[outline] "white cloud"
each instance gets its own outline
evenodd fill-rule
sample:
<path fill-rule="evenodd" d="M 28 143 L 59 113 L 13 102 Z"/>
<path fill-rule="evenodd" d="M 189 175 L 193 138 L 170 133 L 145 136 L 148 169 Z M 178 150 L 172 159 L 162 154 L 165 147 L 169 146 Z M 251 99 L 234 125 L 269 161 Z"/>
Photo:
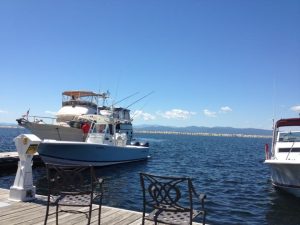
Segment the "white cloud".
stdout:
<path fill-rule="evenodd" d="M 233 110 L 228 106 L 223 106 L 225 107 L 221 107 L 220 112 L 221 113 L 225 113 L 230 112 Z"/>
<path fill-rule="evenodd" d="M 218 112 L 212 111 L 211 111 L 208 109 L 204 109 L 203 112 L 205 116 L 210 117 L 217 117 L 219 113 L 220 114 L 223 114 L 234 111 L 228 106 L 223 106 L 223 108 L 222 106 Z"/>
<path fill-rule="evenodd" d="M 161 113 L 157 113 L 160 115 L 165 118 L 170 119 L 187 119 L 196 114 L 195 112 L 192 112 L 180 109 L 172 109 L 172 110 Z"/>
<path fill-rule="evenodd" d="M 217 113 L 209 110 L 208 109 L 204 109 L 203 112 L 205 116 L 212 117 L 217 117 Z"/>
<path fill-rule="evenodd" d="M 48 114 L 53 115 L 51 116 L 56 116 L 57 112 L 50 111 L 46 110 L 45 113 Z"/>
<path fill-rule="evenodd" d="M 291 110 L 296 112 L 300 113 L 300 105 L 296 106 L 294 106 L 290 108 Z"/>
<path fill-rule="evenodd" d="M 8 112 L 4 110 L 0 110 L 0 113 L 4 113 L 2 114 L 6 113 L 4 114 L 8 113 Z"/>
<path fill-rule="evenodd" d="M 153 120 L 156 118 L 156 117 L 148 113 L 146 113 L 141 110 L 137 110 L 133 112 L 133 117 L 136 119 L 142 119 L 146 121 Z"/>

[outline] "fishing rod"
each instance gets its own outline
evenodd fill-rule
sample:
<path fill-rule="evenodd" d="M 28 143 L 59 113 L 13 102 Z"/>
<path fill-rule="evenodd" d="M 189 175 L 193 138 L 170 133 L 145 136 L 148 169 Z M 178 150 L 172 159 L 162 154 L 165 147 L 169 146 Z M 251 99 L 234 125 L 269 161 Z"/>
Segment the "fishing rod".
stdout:
<path fill-rule="evenodd" d="M 127 109 L 131 106 L 143 99 L 154 93 L 154 91 L 151 91 L 151 92 L 139 99 L 135 101 L 131 104 L 126 107 Z"/>
<path fill-rule="evenodd" d="M 146 106 L 146 102 L 139 110 L 136 110 L 131 118 L 132 121 L 138 114 L 138 111 L 142 111 L 142 109 Z"/>
<path fill-rule="evenodd" d="M 123 101 L 139 93 L 140 92 L 135 92 L 135 93 L 128 96 L 124 98 L 113 104 L 111 105 L 115 105 L 122 102 Z"/>

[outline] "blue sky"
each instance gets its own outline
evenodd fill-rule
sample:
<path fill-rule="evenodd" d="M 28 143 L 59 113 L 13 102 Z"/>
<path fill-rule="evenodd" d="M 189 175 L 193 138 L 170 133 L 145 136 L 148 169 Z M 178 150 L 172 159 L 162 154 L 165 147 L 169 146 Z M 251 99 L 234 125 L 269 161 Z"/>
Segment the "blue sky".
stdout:
<path fill-rule="evenodd" d="M 10 0 L 0 2 L 0 76 L 1 80 L 0 97 L 0 122 L 13 122 L 30 108 L 30 114 L 48 116 L 58 111 L 61 105 L 61 93 L 65 90 L 75 90 L 110 91 L 112 98 L 116 101 L 137 92 L 139 93 L 121 104 L 125 106 L 154 90 L 152 95 L 135 104 L 130 108 L 135 115 L 133 124 L 154 124 L 178 126 L 227 126 L 243 128 L 259 128 L 272 129 L 272 118 L 297 117 L 300 112 L 300 1 L 296 0 L 162 0 L 107 0 L 103 1 L 49 0 Z"/>

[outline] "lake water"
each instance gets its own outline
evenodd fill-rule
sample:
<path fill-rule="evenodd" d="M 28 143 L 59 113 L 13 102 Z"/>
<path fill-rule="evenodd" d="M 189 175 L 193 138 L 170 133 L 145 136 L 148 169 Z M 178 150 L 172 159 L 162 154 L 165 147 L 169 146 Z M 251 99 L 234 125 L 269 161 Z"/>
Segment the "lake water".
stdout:
<path fill-rule="evenodd" d="M 105 205 L 133 210 L 141 211 L 142 203 L 141 190 L 139 180 L 139 172 L 145 172 L 163 175 L 182 176 L 188 176 L 194 178 L 194 183 L 197 190 L 207 194 L 206 208 L 208 212 L 207 223 L 211 224 L 232 225 L 243 224 L 300 225 L 300 199 L 288 194 L 276 191 L 271 185 L 269 168 L 263 164 L 264 158 L 264 147 L 265 143 L 271 144 L 271 139 L 261 138 L 244 138 L 167 135 L 135 135 L 150 142 L 150 149 L 151 158 L 147 161 L 107 167 L 97 168 L 97 174 L 105 178 Z M 24 129 L 2 129 L 0 131 L 0 149 L 13 151 L 15 147 L 12 139 L 24 131 Z M 37 187 L 37 194 L 45 194 L 45 171 L 43 167 L 33 168 L 34 183 Z M 6 170 L 1 167 L 0 176 L 0 188 L 9 188 L 13 183 L 16 170 Z"/>

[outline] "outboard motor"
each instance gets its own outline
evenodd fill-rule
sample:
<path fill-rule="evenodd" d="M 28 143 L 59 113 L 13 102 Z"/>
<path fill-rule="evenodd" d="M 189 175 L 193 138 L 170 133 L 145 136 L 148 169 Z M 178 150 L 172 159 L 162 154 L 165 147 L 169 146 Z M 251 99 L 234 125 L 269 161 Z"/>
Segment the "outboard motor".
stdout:
<path fill-rule="evenodd" d="M 145 147 L 149 147 L 149 142 L 141 142 L 140 145 L 141 146 Z"/>
<path fill-rule="evenodd" d="M 140 146 L 140 143 L 137 141 L 133 141 L 132 140 L 131 145 L 136 146 Z"/>

